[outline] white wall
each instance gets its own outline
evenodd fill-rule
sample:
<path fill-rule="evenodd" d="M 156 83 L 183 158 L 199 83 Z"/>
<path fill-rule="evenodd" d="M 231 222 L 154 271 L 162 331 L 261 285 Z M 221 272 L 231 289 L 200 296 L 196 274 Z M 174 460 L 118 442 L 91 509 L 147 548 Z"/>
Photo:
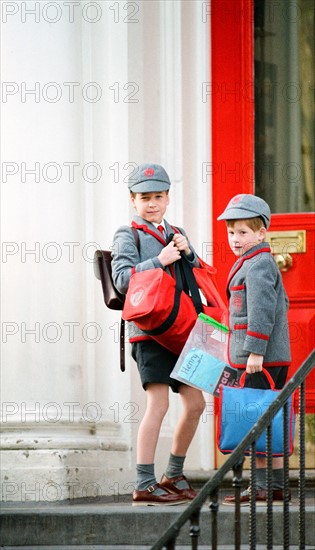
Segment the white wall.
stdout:
<path fill-rule="evenodd" d="M 133 163 L 152 161 L 164 164 L 173 182 L 168 219 L 176 224 L 183 224 L 201 255 L 204 241 L 210 240 L 210 188 L 202 179 L 202 163 L 210 160 L 210 105 L 202 102 L 202 82 L 209 81 L 209 23 L 202 15 L 202 2 L 87 2 L 5 2 L 2 7 L 2 134 L 5 138 L 2 144 L 2 405 L 4 434 L 2 438 L 2 499 L 7 500 L 52 500 L 88 494 L 107 494 L 129 492 L 134 480 L 134 447 L 137 428 L 143 411 L 145 395 L 139 386 L 138 375 L 127 349 L 126 373 L 120 373 L 117 334 L 120 315 L 104 308 L 100 285 L 93 275 L 92 257 L 96 247 L 108 248 L 117 225 L 129 222 L 130 211 L 126 180 Z M 212 418 L 201 424 L 187 460 L 187 467 L 194 470 L 212 468 Z M 178 399 L 172 398 L 171 409 L 162 432 L 158 453 L 158 473 L 162 472 L 169 449 L 172 430 L 178 414 Z"/>

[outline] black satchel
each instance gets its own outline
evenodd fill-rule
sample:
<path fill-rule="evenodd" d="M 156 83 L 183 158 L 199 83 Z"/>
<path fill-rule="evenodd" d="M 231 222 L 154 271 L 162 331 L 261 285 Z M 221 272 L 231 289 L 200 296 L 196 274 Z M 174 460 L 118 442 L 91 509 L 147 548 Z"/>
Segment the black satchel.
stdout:
<path fill-rule="evenodd" d="M 112 254 L 110 250 L 96 250 L 94 258 L 94 272 L 96 276 L 101 282 L 103 293 L 104 300 L 105 304 L 109 309 L 116 310 L 122 310 L 124 302 L 125 296 L 120 293 L 113 284 L 111 264 L 112 258 Z"/>
<path fill-rule="evenodd" d="M 94 255 L 94 274 L 101 282 L 104 300 L 106 307 L 113 310 L 122 310 L 125 300 L 125 296 L 118 291 L 114 285 L 112 277 L 111 260 L 112 262 L 112 254 L 110 250 L 97 250 Z M 125 371 L 125 326 L 125 322 L 121 317 L 120 332 L 120 367 L 121 371 Z M 138 250 L 140 250 L 140 245 L 138 231 L 132 227 L 132 229 Z"/>

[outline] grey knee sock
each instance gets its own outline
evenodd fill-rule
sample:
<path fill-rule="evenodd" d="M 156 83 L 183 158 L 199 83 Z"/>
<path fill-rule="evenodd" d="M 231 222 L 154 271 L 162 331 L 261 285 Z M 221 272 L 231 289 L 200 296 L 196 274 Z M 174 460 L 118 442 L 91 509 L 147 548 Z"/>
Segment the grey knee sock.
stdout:
<path fill-rule="evenodd" d="M 157 483 L 154 471 L 154 463 L 152 464 L 137 464 L 136 469 L 137 476 L 136 483 L 136 488 L 141 491 L 145 490 L 149 487 Z M 158 495 L 162 495 L 166 492 L 162 489 L 157 488 L 154 492 L 154 494 Z"/>
<path fill-rule="evenodd" d="M 183 474 L 183 468 L 184 462 L 186 457 L 179 456 L 173 455 L 171 452 L 169 459 L 169 460 L 165 474 L 169 478 L 175 477 L 179 476 Z"/>
<path fill-rule="evenodd" d="M 275 489 L 283 489 L 284 483 L 284 478 L 283 469 L 281 468 L 279 469 L 273 469 L 272 472 L 272 488 Z M 258 468 L 256 472 L 256 478 L 257 482 L 256 485 L 258 489 L 266 489 L 267 487 L 266 474 L 266 469 L 264 468 Z"/>
<path fill-rule="evenodd" d="M 168 478 L 171 478 L 183 475 L 183 468 L 184 462 L 186 457 L 179 456 L 173 455 L 171 452 L 169 459 L 169 460 L 165 474 Z M 185 480 L 180 480 L 182 481 L 176 482 L 176 487 L 178 487 L 178 489 L 183 489 L 188 488 L 188 485 Z"/>
<path fill-rule="evenodd" d="M 283 489 L 284 487 L 284 473 L 282 468 L 278 468 L 280 469 L 273 469 L 272 473 L 273 477 L 273 485 L 272 483 L 273 489 Z"/>
<path fill-rule="evenodd" d="M 257 468 L 256 473 L 256 478 L 257 484 L 256 482 L 257 489 L 265 489 L 267 488 L 266 479 L 266 469 L 264 468 Z"/>

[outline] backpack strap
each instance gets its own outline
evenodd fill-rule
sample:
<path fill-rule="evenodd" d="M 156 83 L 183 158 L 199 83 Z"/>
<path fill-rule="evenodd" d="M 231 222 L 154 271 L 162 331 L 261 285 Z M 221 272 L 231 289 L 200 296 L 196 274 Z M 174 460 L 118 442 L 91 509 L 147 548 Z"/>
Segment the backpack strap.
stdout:
<path fill-rule="evenodd" d="M 120 369 L 123 373 L 125 370 L 125 321 L 121 316 L 120 327 L 120 334 L 119 338 L 120 344 Z M 134 227 L 132 226 L 131 228 L 133 233 L 137 248 L 140 253 L 140 242 L 138 230 Z"/>
<path fill-rule="evenodd" d="M 123 373 L 125 370 L 125 322 L 123 318 L 121 316 L 120 327 L 120 369 Z"/>
<path fill-rule="evenodd" d="M 139 235 L 138 231 L 136 227 L 131 226 L 131 227 L 134 237 L 138 251 L 139 253 L 140 251 L 140 242 Z"/>

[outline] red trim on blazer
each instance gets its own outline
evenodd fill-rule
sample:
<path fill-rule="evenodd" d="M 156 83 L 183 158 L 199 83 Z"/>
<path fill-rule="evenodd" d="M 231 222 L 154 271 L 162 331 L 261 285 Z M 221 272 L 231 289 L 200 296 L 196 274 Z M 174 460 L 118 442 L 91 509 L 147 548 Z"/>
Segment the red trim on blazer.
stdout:
<path fill-rule="evenodd" d="M 265 247 L 261 249 L 256 251 L 251 254 L 245 256 L 240 259 L 239 263 L 232 272 L 231 272 L 227 282 L 227 286 L 226 290 L 229 299 L 229 284 L 232 279 L 237 272 L 242 266 L 245 261 L 254 257 L 262 253 L 270 253 L 271 251 L 270 247 Z"/>
<path fill-rule="evenodd" d="M 131 221 L 131 226 L 137 229 L 143 230 L 144 232 L 149 234 L 156 238 L 158 240 L 159 240 L 165 247 L 167 243 L 166 240 L 162 237 L 161 233 L 157 233 L 151 230 L 144 224 L 142 225 L 138 224 L 134 221 Z M 171 274 L 175 279 L 175 274 L 174 267 L 171 263 L 170 265 L 166 266 L 170 269 L 171 273 Z M 177 227 L 171 226 L 175 233 L 180 233 L 180 231 L 176 228 Z M 136 270 L 135 268 L 131 268 L 133 269 L 132 274 L 137 271 Z"/>
<path fill-rule="evenodd" d="M 231 287 L 230 291 L 231 290 L 232 291 L 244 290 L 245 288 L 245 284 L 241 285 Z"/>
<path fill-rule="evenodd" d="M 247 335 L 250 336 L 268 341 L 269 340 L 269 336 L 264 334 L 257 333 L 252 331 L 247 331 Z"/>
<path fill-rule="evenodd" d="M 132 221 L 131 224 L 134 228 L 143 230 L 144 232 L 149 234 L 156 238 L 158 240 L 165 246 L 166 245 L 166 241 L 162 236 L 162 235 L 155 232 L 151 230 L 146 226 L 148 225 L 140 225 L 138 224 L 134 221 Z"/>
<path fill-rule="evenodd" d="M 163 244 L 166 244 L 166 240 L 164 239 L 160 233 L 157 233 L 152 230 L 148 228 L 148 226 L 144 224 L 142 225 L 138 224 L 134 221 L 132 221 L 131 224 L 131 226 L 137 229 L 143 230 L 144 232 L 149 234 L 156 238 L 158 240 Z M 171 226 L 172 230 L 173 228 L 174 233 L 180 233 L 180 232 L 177 227 Z"/>
<path fill-rule="evenodd" d="M 152 340 L 152 337 L 147 335 L 142 335 L 144 336 L 138 335 L 140 336 L 131 337 L 129 340 L 130 343 L 139 342 L 139 341 Z"/>
<path fill-rule="evenodd" d="M 246 324 L 240 325 L 242 324 L 235 324 L 234 326 L 234 330 L 240 330 L 247 329 L 248 325 Z"/>

